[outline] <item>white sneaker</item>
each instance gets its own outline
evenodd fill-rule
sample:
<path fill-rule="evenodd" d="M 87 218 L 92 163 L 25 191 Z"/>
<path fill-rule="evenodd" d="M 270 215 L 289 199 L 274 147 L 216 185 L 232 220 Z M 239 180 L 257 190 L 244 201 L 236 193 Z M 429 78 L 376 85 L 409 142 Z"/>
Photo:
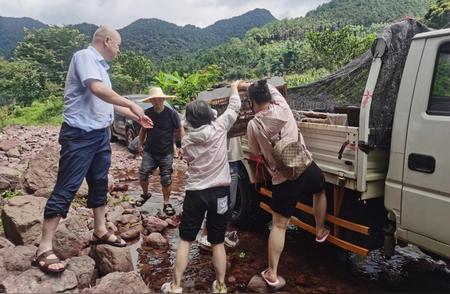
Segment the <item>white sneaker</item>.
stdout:
<path fill-rule="evenodd" d="M 225 283 L 221 284 L 216 280 L 214 280 L 214 282 L 212 284 L 212 292 L 215 293 L 227 293 L 227 287 Z"/>
<path fill-rule="evenodd" d="M 230 231 L 232 232 L 227 232 L 225 235 L 224 243 L 227 247 L 231 248 L 235 248 L 238 244 L 239 242 L 239 238 L 237 232 L 238 231 Z"/>
<path fill-rule="evenodd" d="M 164 293 L 181 293 L 183 292 L 183 288 L 181 287 L 174 289 L 172 287 L 172 283 L 170 282 L 165 282 L 161 287 L 161 292 Z"/>
<path fill-rule="evenodd" d="M 202 236 L 198 239 L 197 243 L 198 242 L 200 248 L 206 250 L 211 251 L 209 250 L 213 250 L 212 249 L 211 243 L 207 240 L 207 236 L 205 235 L 206 236 Z"/>

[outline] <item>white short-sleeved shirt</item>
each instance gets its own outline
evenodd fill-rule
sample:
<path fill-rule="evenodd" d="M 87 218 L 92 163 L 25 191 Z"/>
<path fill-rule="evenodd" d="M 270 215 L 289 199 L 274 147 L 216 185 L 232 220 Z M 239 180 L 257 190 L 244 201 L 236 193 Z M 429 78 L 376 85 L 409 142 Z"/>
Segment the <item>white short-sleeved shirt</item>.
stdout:
<path fill-rule="evenodd" d="M 111 83 L 108 72 L 109 66 L 107 62 L 97 50 L 91 46 L 87 48 L 76 52 L 72 58 L 69 68 L 66 80 L 64 93 L 65 101 L 65 107 L 63 115 L 64 122 L 73 127 L 79 128 L 89 132 L 93 130 L 105 128 L 109 126 L 113 119 L 114 112 L 113 105 L 102 100 L 93 94 L 87 86 L 86 83 L 89 79 L 101 81 L 106 85 L 111 88 Z"/>

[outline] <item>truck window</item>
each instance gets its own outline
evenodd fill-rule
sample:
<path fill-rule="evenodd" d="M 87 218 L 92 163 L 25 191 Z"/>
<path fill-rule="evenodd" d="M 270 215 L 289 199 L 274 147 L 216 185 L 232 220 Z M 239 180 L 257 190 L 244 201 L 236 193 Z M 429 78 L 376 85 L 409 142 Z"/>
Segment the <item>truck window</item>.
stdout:
<path fill-rule="evenodd" d="M 450 116 L 450 43 L 445 43 L 440 46 L 435 66 L 433 83 L 427 111 L 428 115 L 437 115 Z"/>

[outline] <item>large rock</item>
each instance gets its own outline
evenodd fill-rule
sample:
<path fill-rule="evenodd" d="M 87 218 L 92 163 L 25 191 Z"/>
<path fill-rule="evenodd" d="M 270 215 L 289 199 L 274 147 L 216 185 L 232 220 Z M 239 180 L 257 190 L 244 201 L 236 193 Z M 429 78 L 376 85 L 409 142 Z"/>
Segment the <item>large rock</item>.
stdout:
<path fill-rule="evenodd" d="M 35 252 L 37 248 L 33 246 L 29 245 L 28 246 L 6 247 L 0 250 L 0 283 L 4 281 L 8 276 L 14 275 L 18 275 L 27 270 L 31 268 L 31 260 L 34 258 Z"/>
<path fill-rule="evenodd" d="M 283 287 L 285 286 L 286 282 L 284 278 L 280 276 L 277 277 L 280 281 L 280 286 L 275 289 L 271 287 L 270 288 L 260 275 L 254 275 L 247 286 L 247 288 L 250 292 L 261 293 L 266 293 L 275 292 L 279 290 Z"/>
<path fill-rule="evenodd" d="M 0 237 L 0 249 L 11 247 L 15 247 L 15 246 L 12 242 L 7 239 L 3 237 Z"/>
<path fill-rule="evenodd" d="M 7 238 L 17 245 L 28 244 L 38 244 L 40 239 L 41 230 L 42 224 L 43 214 L 47 199 L 40 197 L 34 197 L 30 195 L 24 196 L 17 196 L 10 200 L 8 202 L 4 207 L 2 214 L 2 218 L 3 226 L 5 230 L 5 234 Z"/>
<path fill-rule="evenodd" d="M 121 238 L 125 239 L 126 240 L 132 240 L 138 238 L 143 230 L 144 232 L 144 228 L 143 226 L 139 224 L 134 224 L 136 225 L 131 226 L 128 228 L 123 228 L 120 234 Z"/>
<path fill-rule="evenodd" d="M 133 270 L 131 255 L 128 247 L 116 247 L 109 245 L 98 245 L 91 248 L 90 255 L 95 261 L 100 273 L 104 275 L 114 272 L 128 272 Z"/>
<path fill-rule="evenodd" d="M 0 191 L 1 191 L 5 190 L 10 189 L 10 182 L 6 179 L 4 177 L 0 176 Z"/>
<path fill-rule="evenodd" d="M 143 224 L 145 228 L 146 229 L 150 232 L 161 232 L 166 228 L 168 227 L 168 223 L 164 220 L 162 220 L 153 216 L 149 216 L 144 219 L 144 224 Z"/>
<path fill-rule="evenodd" d="M 116 206 L 109 208 L 109 209 L 106 216 L 107 220 L 115 224 L 119 219 L 122 215 L 124 211 L 124 208 L 121 206 Z"/>
<path fill-rule="evenodd" d="M 20 158 L 21 154 L 18 147 L 16 147 L 11 149 L 6 153 L 8 157 Z"/>
<path fill-rule="evenodd" d="M 25 271 L 31 268 L 31 262 L 36 254 L 37 247 L 30 245 L 25 246 L 7 247 L 0 250 L 0 256 L 2 257 L 4 266 L 8 272 L 16 272 L 20 273 Z"/>
<path fill-rule="evenodd" d="M 17 276 L 10 275 L 0 284 L 0 291 L 8 293 L 63 293 L 61 292 L 70 293 L 78 293 L 77 285 L 78 286 L 77 278 L 74 272 L 66 270 L 62 274 L 56 275 L 47 275 L 37 268 L 33 268 L 26 271 Z"/>
<path fill-rule="evenodd" d="M 167 240 L 160 233 L 154 232 L 156 233 L 152 233 L 149 235 L 144 237 L 143 240 L 142 244 L 142 248 L 147 250 L 150 248 L 160 249 L 167 248 L 169 244 Z"/>
<path fill-rule="evenodd" d="M 117 293 L 152 293 L 146 285 L 139 274 L 135 272 L 131 272 L 125 273 L 114 272 L 107 275 L 103 278 L 98 285 L 89 289 L 85 289 L 81 292 L 84 294 L 90 294 Z"/>
<path fill-rule="evenodd" d="M 117 222 L 122 225 L 128 225 L 126 224 L 132 225 L 137 223 L 141 220 L 140 219 L 138 216 L 131 214 L 123 214 L 118 218 Z"/>
<path fill-rule="evenodd" d="M 59 224 L 53 240 L 53 248 L 57 256 L 64 260 L 70 258 L 74 256 L 78 256 L 80 251 L 89 246 L 89 241 L 91 237 L 87 224 L 76 215 L 70 216 Z"/>
<path fill-rule="evenodd" d="M 7 166 L 2 166 L 0 169 L 0 175 L 2 190 L 10 189 L 14 189 L 19 188 L 22 182 L 22 173 L 18 170 L 14 168 Z"/>
<path fill-rule="evenodd" d="M 77 278 L 78 282 L 78 289 L 82 289 L 87 288 L 95 284 L 95 277 L 96 279 L 95 270 L 95 261 L 91 257 L 87 256 L 82 256 L 78 257 L 75 257 L 70 260 L 67 265 L 66 269 L 74 272 Z"/>
<path fill-rule="evenodd" d="M 13 138 L 14 139 L 4 140 L 0 140 L 0 150 L 5 151 L 3 152 L 7 152 L 10 150 L 14 148 L 17 148 L 20 144 L 21 143 L 19 139 Z"/>
<path fill-rule="evenodd" d="M 59 154 L 59 148 L 52 144 L 48 144 L 29 162 L 29 166 L 25 174 L 24 186 L 27 192 L 36 196 L 45 197 L 49 197 L 53 189 L 56 180 L 58 168 Z"/>

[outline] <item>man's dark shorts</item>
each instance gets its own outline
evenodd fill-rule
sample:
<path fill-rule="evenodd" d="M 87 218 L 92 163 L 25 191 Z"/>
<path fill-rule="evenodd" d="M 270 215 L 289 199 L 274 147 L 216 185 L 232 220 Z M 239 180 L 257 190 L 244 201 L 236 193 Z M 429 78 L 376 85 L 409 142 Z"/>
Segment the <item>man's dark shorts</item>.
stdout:
<path fill-rule="evenodd" d="M 173 154 L 171 153 L 164 155 L 156 155 L 148 152 L 144 152 L 141 164 L 139 171 L 140 180 L 147 181 L 150 175 L 152 175 L 155 170 L 159 167 L 160 175 L 160 182 L 163 187 L 171 186 L 172 180 L 171 176 L 173 171 L 172 164 L 173 166 Z"/>
<path fill-rule="evenodd" d="M 206 221 L 206 227 L 208 231 L 208 241 L 212 244 L 219 244 L 224 242 L 224 237 L 227 225 L 231 218 L 230 199 L 230 186 L 224 186 L 222 187 L 217 187 L 196 191 L 187 190 L 183 205 L 183 209 L 179 231 L 181 239 L 187 241 L 194 241 L 201 227 L 206 212 L 207 212 Z"/>
<path fill-rule="evenodd" d="M 78 128 L 72 127 L 64 122 L 60 130 L 59 141 L 61 147 L 58 173 L 56 183 L 53 191 L 47 202 L 44 213 L 44 218 L 51 218 L 57 216 L 66 217 L 71 203 L 75 194 L 78 190 L 85 177 L 89 188 L 87 204 L 88 208 L 96 208 L 107 204 L 108 181 L 108 173 L 111 162 L 111 150 L 109 140 L 109 132 L 108 128 L 87 132 Z"/>
<path fill-rule="evenodd" d="M 278 185 L 274 185 L 272 188 L 273 194 L 272 193 L 271 206 L 272 210 L 288 218 L 290 218 L 294 212 L 297 203 L 302 195 L 306 195 L 307 196 L 319 193 L 325 188 L 325 179 L 320 168 L 313 162 L 297 179 L 292 181 L 288 180 Z"/>

